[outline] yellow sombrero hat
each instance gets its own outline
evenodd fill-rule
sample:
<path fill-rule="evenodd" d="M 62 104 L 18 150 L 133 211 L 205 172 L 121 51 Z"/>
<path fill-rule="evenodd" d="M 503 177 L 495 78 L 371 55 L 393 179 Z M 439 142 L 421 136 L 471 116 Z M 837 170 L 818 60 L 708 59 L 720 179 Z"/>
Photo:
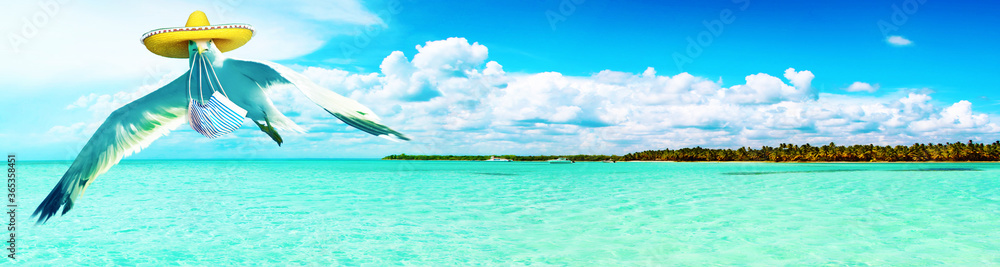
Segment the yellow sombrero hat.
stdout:
<path fill-rule="evenodd" d="M 188 18 L 185 27 L 163 28 L 154 30 L 143 34 L 140 40 L 152 53 L 162 56 L 173 58 L 188 58 L 188 41 L 202 39 L 212 39 L 216 47 L 222 52 L 230 51 L 240 47 L 247 43 L 254 34 L 254 28 L 248 24 L 228 24 L 210 25 L 206 15 L 201 11 L 195 11 Z"/>

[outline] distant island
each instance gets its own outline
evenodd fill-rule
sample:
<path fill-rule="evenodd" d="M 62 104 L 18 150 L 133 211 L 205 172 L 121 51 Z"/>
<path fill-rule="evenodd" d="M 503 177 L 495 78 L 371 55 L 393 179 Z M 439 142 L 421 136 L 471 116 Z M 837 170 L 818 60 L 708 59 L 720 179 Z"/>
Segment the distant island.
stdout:
<path fill-rule="evenodd" d="M 543 161 L 559 158 L 564 158 L 575 161 L 683 161 L 687 162 L 708 161 L 752 161 L 775 162 L 917 162 L 940 161 L 1000 161 L 1000 140 L 990 144 L 974 143 L 970 139 L 969 143 L 921 144 L 889 146 L 863 145 L 841 146 L 831 143 L 821 146 L 786 144 L 781 144 L 777 147 L 764 146 L 759 148 L 742 147 L 738 149 L 713 149 L 697 147 L 693 148 L 654 150 L 630 153 L 623 156 L 610 155 L 575 155 L 531 156 L 503 155 L 409 155 L 403 154 L 386 156 L 382 160 L 454 160 L 477 161 L 487 160 L 492 156 L 518 161 Z"/>

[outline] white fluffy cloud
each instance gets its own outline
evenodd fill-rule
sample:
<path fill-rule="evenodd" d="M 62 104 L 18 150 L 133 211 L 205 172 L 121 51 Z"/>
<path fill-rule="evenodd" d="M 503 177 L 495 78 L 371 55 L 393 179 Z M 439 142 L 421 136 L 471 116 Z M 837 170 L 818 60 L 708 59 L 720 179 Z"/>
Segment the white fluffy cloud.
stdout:
<path fill-rule="evenodd" d="M 878 90 L 879 89 L 879 85 L 878 84 L 872 85 L 868 83 L 860 82 L 855 82 L 845 89 L 849 92 L 867 92 L 872 93 Z"/>
<path fill-rule="evenodd" d="M 975 114 L 972 110 L 972 104 L 966 100 L 962 100 L 940 111 L 940 113 L 933 116 L 916 121 L 909 125 L 909 129 L 915 132 L 927 133 L 934 135 L 946 135 L 958 132 L 976 132 L 989 133 L 998 131 L 998 126 L 990 122 L 989 117 L 985 114 Z"/>
<path fill-rule="evenodd" d="M 815 75 L 807 70 L 786 69 L 780 78 L 766 73 L 749 74 L 742 84 L 726 86 L 719 82 L 689 74 L 661 75 L 652 68 L 636 73 L 606 70 L 587 76 L 569 76 L 556 72 L 530 73 L 507 73 L 499 62 L 489 60 L 486 46 L 460 38 L 449 38 L 417 46 L 418 53 L 409 60 L 403 52 L 396 51 L 387 56 L 376 73 L 353 73 L 339 69 L 307 68 L 302 72 L 321 85 L 369 106 L 389 125 L 413 137 L 415 141 L 396 144 L 384 143 L 340 123 L 293 90 L 276 90 L 271 97 L 281 110 L 310 132 L 285 139 L 292 146 L 296 139 L 324 152 L 333 144 L 358 151 L 353 155 L 376 156 L 392 153 L 451 154 L 510 154 L 623 153 L 652 149 L 694 146 L 725 147 L 772 145 L 779 143 L 909 144 L 915 142 L 940 142 L 995 137 L 1000 128 L 985 114 L 974 112 L 970 102 L 964 101 L 939 107 L 929 94 L 902 90 L 879 97 L 818 93 L 811 85 Z M 86 106 L 94 109 L 102 103 L 119 103 L 130 95 L 87 96 L 70 107 Z M 52 130 L 69 133 L 80 127 L 75 125 Z M 306 147 L 295 151 L 311 151 Z"/>
<path fill-rule="evenodd" d="M 990 121 L 988 115 L 974 112 L 969 102 L 961 101 L 945 108 L 937 107 L 930 95 L 902 90 L 879 97 L 818 93 L 811 84 L 816 75 L 807 70 L 786 69 L 780 78 L 766 73 L 750 74 L 742 84 L 726 86 L 718 82 L 684 73 L 666 77 L 649 68 L 638 74 L 607 70 L 588 76 L 567 76 L 557 72 L 531 73 L 505 73 L 500 63 L 488 60 L 488 48 L 462 38 L 450 38 L 421 45 L 410 62 L 402 52 L 394 52 L 383 61 L 380 73 L 352 74 L 343 77 L 369 81 L 320 83 L 343 93 L 348 93 L 373 107 L 389 123 L 414 136 L 417 143 L 426 142 L 438 148 L 424 153 L 620 153 L 661 147 L 767 145 L 781 142 L 905 144 L 915 142 L 979 139 L 983 133 L 995 134 L 999 127 Z M 853 88 L 874 91 L 878 87 L 858 82 Z M 321 72 L 306 73 L 314 79 L 322 80 Z M 404 144 L 396 148 L 406 151 L 409 145 Z"/>
<path fill-rule="evenodd" d="M 796 72 L 794 68 L 790 68 L 785 71 L 784 76 L 787 79 L 797 88 L 801 90 L 807 90 L 811 89 L 811 81 L 815 76 L 809 71 L 805 70 Z"/>
<path fill-rule="evenodd" d="M 893 45 L 898 46 L 904 46 L 911 45 L 912 41 L 901 36 L 891 36 L 887 38 L 887 42 Z"/>
<path fill-rule="evenodd" d="M 794 69 L 790 68 L 785 71 L 785 77 L 791 81 L 792 85 L 787 84 L 779 78 L 763 73 L 746 76 L 746 84 L 730 87 L 728 91 L 732 100 L 737 103 L 772 104 L 784 101 L 797 101 L 811 99 L 815 97 L 815 93 L 811 87 L 811 81 L 814 76 L 811 72 L 807 71 L 796 72 Z"/>

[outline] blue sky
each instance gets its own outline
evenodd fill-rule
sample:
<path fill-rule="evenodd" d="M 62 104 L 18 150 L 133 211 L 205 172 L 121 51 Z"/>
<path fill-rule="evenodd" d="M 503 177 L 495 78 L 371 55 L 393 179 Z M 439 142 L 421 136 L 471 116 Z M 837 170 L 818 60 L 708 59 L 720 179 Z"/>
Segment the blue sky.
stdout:
<path fill-rule="evenodd" d="M 376 69 L 381 58 L 396 49 L 411 54 L 416 50 L 399 48 L 450 37 L 464 37 L 490 47 L 490 59 L 505 63 L 505 69 L 526 72 L 558 71 L 567 75 L 589 75 L 606 69 L 639 73 L 647 67 L 670 73 L 688 72 L 697 76 L 720 77 L 725 81 L 740 82 L 747 74 L 781 71 L 789 67 L 803 68 L 822 75 L 816 79 L 822 89 L 835 90 L 859 80 L 872 81 L 891 87 L 988 88 L 981 80 L 952 78 L 969 75 L 983 77 L 997 72 L 1000 54 L 992 52 L 1000 33 L 992 28 L 1000 24 L 1000 19 L 992 13 L 999 10 L 995 4 L 932 1 L 924 3 L 898 27 L 893 24 L 893 4 L 901 8 L 906 1 L 829 1 L 821 3 L 798 1 L 615 1 L 587 0 L 582 3 L 553 30 L 546 19 L 545 11 L 558 11 L 562 1 L 520 1 L 518 5 L 472 1 L 460 3 L 412 3 L 402 0 L 403 10 L 392 23 L 407 24 L 389 28 L 374 39 L 380 44 L 367 50 L 368 59 L 330 67 Z M 676 52 L 683 53 L 688 45 L 686 38 L 695 37 L 707 28 L 701 22 L 716 19 L 724 9 L 733 10 L 734 23 L 725 25 L 722 31 L 695 61 L 679 69 L 671 56 Z M 885 21 L 899 29 L 889 32 L 919 42 L 903 49 L 886 43 L 878 21 Z M 344 36 L 302 59 L 319 61 L 340 55 L 339 44 L 352 41 L 352 36 Z M 989 90 L 982 90 L 982 96 L 990 96 Z M 747 10 L 739 9 L 748 2 Z"/>
<path fill-rule="evenodd" d="M 27 159 L 71 159 L 109 112 L 177 77 L 187 67 L 179 60 L 160 58 L 146 51 L 136 40 L 147 30 L 181 25 L 192 10 L 204 10 L 213 23 L 250 23 L 259 30 L 248 45 L 230 53 L 234 57 L 274 61 L 305 73 L 320 84 L 371 107 L 388 124 L 414 137 L 412 142 L 394 143 L 348 128 L 291 90 L 276 92 L 272 98 L 292 119 L 309 130 L 307 134 L 288 134 L 285 147 L 275 146 L 251 124 L 225 139 L 208 140 L 195 134 L 186 124 L 132 158 L 340 158 L 379 157 L 390 154 L 559 154 L 592 153 L 621 154 L 642 150 L 693 146 L 724 147 L 771 145 L 780 143 L 907 144 L 917 142 L 996 141 L 1000 98 L 991 77 L 1000 74 L 998 3 L 966 1 L 759 1 L 555 1 L 291 1 L 281 4 L 258 1 L 105 2 L 48 1 L 10 4 L 0 15 L 0 58 L 8 59 L 0 71 L 3 148 Z"/>

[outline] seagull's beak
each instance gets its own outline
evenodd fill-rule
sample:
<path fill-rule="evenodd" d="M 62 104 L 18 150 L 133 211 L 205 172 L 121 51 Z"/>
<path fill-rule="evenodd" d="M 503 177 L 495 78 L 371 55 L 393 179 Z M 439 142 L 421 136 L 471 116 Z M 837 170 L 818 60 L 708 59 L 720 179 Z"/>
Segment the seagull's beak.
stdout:
<path fill-rule="evenodd" d="M 209 40 L 207 39 L 203 39 L 201 40 L 194 40 L 194 41 L 198 48 L 198 53 L 200 54 L 205 52 L 208 51 L 208 44 Z"/>

